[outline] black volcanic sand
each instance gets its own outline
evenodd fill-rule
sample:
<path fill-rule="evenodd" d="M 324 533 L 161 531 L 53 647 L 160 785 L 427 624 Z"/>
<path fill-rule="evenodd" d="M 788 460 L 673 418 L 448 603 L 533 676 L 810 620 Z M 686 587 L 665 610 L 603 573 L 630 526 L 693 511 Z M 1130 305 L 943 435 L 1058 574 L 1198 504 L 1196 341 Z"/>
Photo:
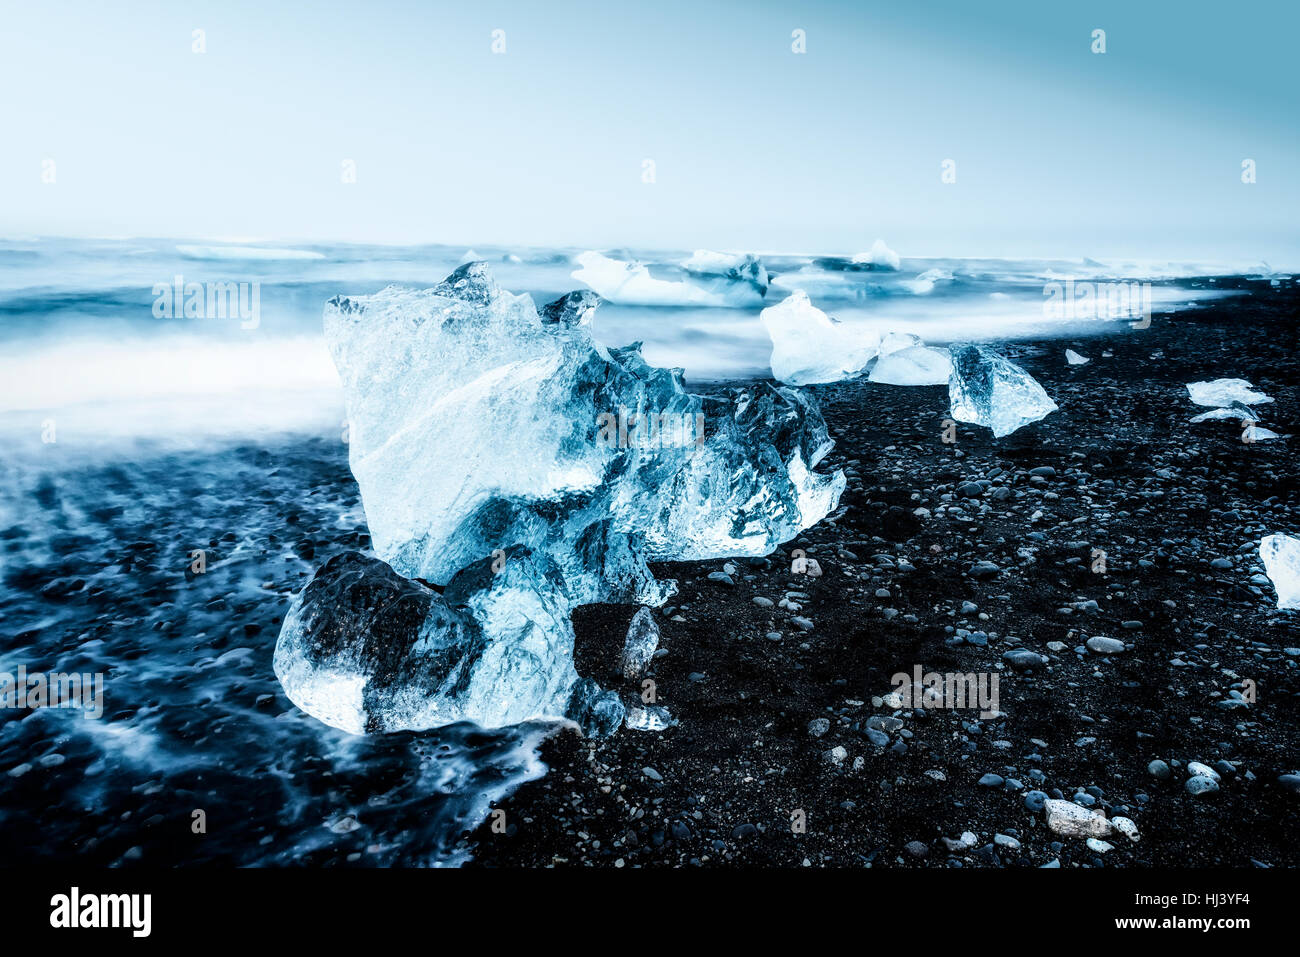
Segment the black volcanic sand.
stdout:
<path fill-rule="evenodd" d="M 706 578 L 725 562 L 664 564 L 656 572 L 679 581 L 680 595 L 656 613 L 663 639 L 650 676 L 679 725 L 657 733 L 624 730 L 599 742 L 562 730 L 542 750 L 551 773 L 504 800 L 505 833 L 482 824 L 471 836 L 474 866 L 1044 866 L 1296 866 L 1300 861 L 1300 797 L 1277 779 L 1300 770 L 1297 706 L 1300 614 L 1278 611 L 1257 552 L 1261 534 L 1300 531 L 1295 444 L 1300 441 L 1299 296 L 1294 285 L 1228 280 L 1253 295 L 1097 337 L 1016 344 L 1006 350 L 1044 385 L 1061 410 L 1001 441 L 980 428 L 960 426 L 954 445 L 941 442 L 947 405 L 944 387 L 905 388 L 853 382 L 815 389 L 837 446 L 824 466 L 844 468 L 849 484 L 838 512 L 765 561 L 734 560 L 733 586 Z M 982 721 L 975 710 L 896 711 L 878 703 L 895 672 L 998 672 L 1001 716 Z M 1186 382 L 1244 377 L 1277 401 L 1256 408 L 1264 426 L 1293 437 L 1247 445 L 1236 422 L 1193 424 Z M 1085 791 L 1102 811 L 1136 820 L 1141 841 L 1112 836 L 1113 850 L 1098 854 L 1077 837 L 1057 836 L 1025 802 L 1033 788 L 1066 799 Z M 632 607 L 582 608 L 576 618 L 578 670 L 610 685 Z M 1190 760 L 1217 767 L 1223 779 L 1219 791 L 1194 797 L 1185 788 Z M 798 547 L 821 564 L 821 578 L 791 574 L 789 550 Z M 1047 658 L 1036 671 L 1014 670 L 1002 656 L 1026 648 Z M 1109 656 L 1082 650 L 1093 635 L 1120 638 L 1127 650 Z M 1251 681 L 1256 702 L 1228 709 L 1220 703 Z M 1092 358 L 1087 366 L 1067 367 L 1066 346 Z M 1147 769 L 1157 758 L 1171 766 L 1165 781 Z M 791 830 L 794 810 L 805 812 L 806 834 Z M 1093 549 L 1105 550 L 1106 572 L 1093 571 Z M 800 610 L 759 606 L 790 596 Z M 987 578 L 971 572 L 980 561 L 998 566 Z M 830 726 L 817 737 L 808 728 L 820 717 Z"/>

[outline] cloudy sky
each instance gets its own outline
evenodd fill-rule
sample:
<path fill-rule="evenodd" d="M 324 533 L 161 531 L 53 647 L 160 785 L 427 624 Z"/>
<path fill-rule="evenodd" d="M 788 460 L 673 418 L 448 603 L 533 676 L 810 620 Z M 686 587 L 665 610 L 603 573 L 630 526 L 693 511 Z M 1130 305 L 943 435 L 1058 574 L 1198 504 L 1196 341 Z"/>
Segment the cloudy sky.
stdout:
<path fill-rule="evenodd" d="M 1300 264 L 1300 79 L 1293 48 L 1300 31 L 1300 3 L 998 2 L 578 2 L 156 3 L 8 3 L 0 33 L 0 235 L 161 236 L 854 252 L 881 236 L 905 255 L 1026 255 L 1267 260 Z M 1091 52 L 1096 29 L 1105 29 L 1105 54 Z M 1246 159 L 1255 161 L 1256 183 L 1241 182 Z M 944 160 L 954 163 L 955 182 L 942 182 Z M 345 160 L 354 164 L 356 182 L 343 182 Z M 807 52 L 792 51 L 799 30 Z"/>

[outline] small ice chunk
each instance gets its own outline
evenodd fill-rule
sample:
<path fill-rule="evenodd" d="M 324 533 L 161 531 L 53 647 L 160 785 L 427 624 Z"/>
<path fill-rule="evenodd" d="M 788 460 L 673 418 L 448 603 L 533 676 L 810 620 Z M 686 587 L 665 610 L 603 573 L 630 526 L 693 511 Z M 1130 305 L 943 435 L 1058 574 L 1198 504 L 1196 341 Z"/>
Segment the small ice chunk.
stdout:
<path fill-rule="evenodd" d="M 1233 420 L 1254 422 L 1258 421 L 1258 416 L 1248 407 L 1236 400 L 1230 406 L 1215 408 L 1195 416 L 1189 421 L 1194 424 L 1212 420 Z"/>
<path fill-rule="evenodd" d="M 685 271 L 702 276 L 721 277 L 733 282 L 750 283 L 757 289 L 760 294 L 765 294 L 769 283 L 769 277 L 762 260 L 753 254 L 741 254 L 719 253 L 706 250 L 696 250 L 692 256 L 681 264 Z"/>
<path fill-rule="evenodd" d="M 765 308 L 760 317 L 774 345 L 770 361 L 773 377 L 784 383 L 795 385 L 834 382 L 856 375 L 878 354 L 880 343 L 878 335 L 838 324 L 823 312 L 812 305 L 805 292 L 797 290 L 779 304 Z"/>
<path fill-rule="evenodd" d="M 666 280 L 653 277 L 645 265 L 610 258 L 592 250 L 579 255 L 576 260 L 580 267 L 570 275 L 610 302 L 635 305 L 658 306 L 695 306 L 745 308 L 760 304 L 764 293 L 755 283 L 734 281 L 721 277 L 703 282 Z"/>
<path fill-rule="evenodd" d="M 995 437 L 1002 437 L 1057 410 L 1058 406 L 1028 373 L 996 352 L 982 346 L 955 344 L 949 347 L 953 368 L 949 382 L 950 414 L 953 419 L 991 428 Z"/>
<path fill-rule="evenodd" d="M 1068 348 L 1065 352 L 1067 363 L 1071 366 L 1083 365 L 1089 363 L 1090 359 Z"/>
<path fill-rule="evenodd" d="M 944 384 L 948 382 L 952 372 L 952 362 L 945 351 L 924 346 L 913 346 L 882 354 L 877 361 L 868 377 L 870 381 L 885 384 L 912 386 Z"/>
<path fill-rule="evenodd" d="M 634 680 L 643 675 L 658 646 L 660 633 L 650 608 L 643 607 L 634 615 L 627 632 L 620 667 L 625 679 Z"/>
<path fill-rule="evenodd" d="M 1242 437 L 1242 441 L 1248 443 L 1252 443 L 1279 438 L 1279 434 L 1268 429 L 1251 425 L 1243 428 Z"/>
<path fill-rule="evenodd" d="M 1277 596 L 1277 608 L 1282 609 L 1300 610 L 1300 538 L 1282 533 L 1265 536 L 1260 543 L 1259 551 L 1267 574 L 1274 586 Z"/>
<path fill-rule="evenodd" d="M 1224 407 L 1230 406 L 1234 402 L 1250 405 L 1273 402 L 1272 398 L 1261 392 L 1257 392 L 1249 381 L 1242 379 L 1221 378 L 1216 380 L 1190 383 L 1186 387 L 1190 395 L 1191 401 L 1198 405 Z"/>
<path fill-rule="evenodd" d="M 883 240 L 877 238 L 869 252 L 856 254 L 852 258 L 852 262 L 856 265 L 869 265 L 876 269 L 896 271 L 900 269 L 901 260 L 898 253 L 888 247 Z"/>
<path fill-rule="evenodd" d="M 638 705 L 634 704 L 627 709 L 624 725 L 630 730 L 647 731 L 661 731 L 677 724 L 666 707 L 655 705 Z"/>
<path fill-rule="evenodd" d="M 901 285 L 916 295 L 929 295 L 935 288 L 938 283 L 953 281 L 955 275 L 950 271 L 936 268 L 932 268 L 921 273 L 913 279 L 901 281 Z"/>

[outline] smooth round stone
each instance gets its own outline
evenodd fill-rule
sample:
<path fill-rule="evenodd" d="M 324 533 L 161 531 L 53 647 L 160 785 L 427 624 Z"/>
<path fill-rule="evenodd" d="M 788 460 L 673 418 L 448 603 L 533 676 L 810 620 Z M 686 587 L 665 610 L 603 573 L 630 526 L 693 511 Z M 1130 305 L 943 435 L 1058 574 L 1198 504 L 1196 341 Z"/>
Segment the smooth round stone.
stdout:
<path fill-rule="evenodd" d="M 1025 807 L 1032 812 L 1038 813 L 1044 810 L 1048 796 L 1045 792 L 1038 790 L 1032 790 L 1027 792 L 1024 798 Z"/>
<path fill-rule="evenodd" d="M 1218 782 L 1213 778 L 1202 775 L 1199 775 L 1189 778 L 1185 785 L 1187 790 L 1191 795 L 1196 796 L 1217 791 L 1220 788 Z"/>
<path fill-rule="evenodd" d="M 1200 762 L 1188 762 L 1187 769 L 1190 776 L 1202 776 L 1210 778 L 1218 782 L 1221 778 L 1220 774 L 1214 769 Z"/>
<path fill-rule="evenodd" d="M 1004 778 L 998 774 L 992 773 L 986 773 L 978 781 L 979 786 L 995 788 L 1004 786 Z"/>
<path fill-rule="evenodd" d="M 1086 641 L 1086 647 L 1092 651 L 1101 654 L 1114 654 L 1124 651 L 1126 646 L 1123 642 L 1117 639 L 1101 636 L 1094 636 Z"/>
<path fill-rule="evenodd" d="M 1149 773 L 1159 780 L 1168 780 L 1171 776 L 1172 772 L 1168 764 L 1162 760 L 1157 759 L 1150 762 L 1147 769 Z"/>

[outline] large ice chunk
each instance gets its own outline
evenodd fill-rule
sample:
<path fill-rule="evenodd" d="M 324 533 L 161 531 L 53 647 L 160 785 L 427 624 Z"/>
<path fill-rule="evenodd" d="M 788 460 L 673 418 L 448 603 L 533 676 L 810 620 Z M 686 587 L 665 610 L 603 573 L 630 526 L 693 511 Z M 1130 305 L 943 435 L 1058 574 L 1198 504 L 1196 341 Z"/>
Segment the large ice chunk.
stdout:
<path fill-rule="evenodd" d="M 756 306 L 762 301 L 767 285 L 767 273 L 756 260 L 749 274 L 735 278 L 721 277 L 701 281 L 660 279 L 653 276 L 643 264 L 609 258 L 594 250 L 579 254 L 576 260 L 580 267 L 571 274 L 573 278 L 583 283 L 602 297 L 614 303 L 653 306 L 698 306 L 744 308 Z"/>
<path fill-rule="evenodd" d="M 858 374 L 879 352 L 880 338 L 877 333 L 855 329 L 836 322 L 811 303 L 806 293 L 797 290 L 779 304 L 763 309 L 760 317 L 773 343 L 770 363 L 773 377 L 782 382 L 793 385 L 833 382 Z"/>
<path fill-rule="evenodd" d="M 706 397 L 685 392 L 681 370 L 652 368 L 640 356 L 639 345 L 609 351 L 591 338 L 589 321 L 598 300 L 588 292 L 572 293 L 538 311 L 530 298 L 499 290 L 483 263 L 470 263 L 434 288 L 421 291 L 390 287 L 373 296 L 330 300 L 325 316 L 326 337 L 344 387 L 350 424 L 350 463 L 359 485 L 376 553 L 390 574 L 446 587 L 441 603 L 427 596 L 419 629 L 403 618 L 400 640 L 355 616 L 334 623 L 340 646 L 304 672 L 310 641 L 308 615 L 330 603 L 304 594 L 285 622 L 275 666 L 291 698 L 320 719 L 350 730 L 426 727 L 465 719 L 491 726 L 565 715 L 597 729 L 617 726 L 624 713 L 598 686 L 573 674 L 570 609 L 589 602 L 663 603 L 675 583 L 656 581 L 646 562 L 764 555 L 822 518 L 838 504 L 845 476 L 813 471 L 832 444 L 816 406 L 799 392 L 762 384 Z M 389 655 L 413 676 L 399 681 L 377 678 L 360 663 Z M 457 658 L 464 685 L 448 686 L 440 675 L 449 658 Z M 311 596 L 338 592 L 328 578 Z"/>
<path fill-rule="evenodd" d="M 1272 398 L 1261 392 L 1257 392 L 1248 380 L 1234 378 L 1223 378 L 1215 380 L 1190 383 L 1186 386 L 1192 400 L 1195 404 L 1207 406 L 1226 407 L 1236 402 L 1246 405 L 1252 405 L 1273 402 Z"/>
<path fill-rule="evenodd" d="M 1259 549 L 1268 576 L 1277 592 L 1277 608 L 1300 610 L 1300 538 L 1281 533 L 1264 536 Z"/>
<path fill-rule="evenodd" d="M 328 724 L 356 734 L 421 729 L 467 720 L 489 727 L 523 722 L 535 717 L 570 717 L 591 733 L 609 733 L 623 718 L 624 709 L 615 692 L 592 692 L 581 683 L 572 665 L 573 637 L 567 604 L 527 553 L 515 553 L 498 574 L 491 571 L 491 559 L 463 571 L 442 593 L 399 576 L 387 564 L 353 551 L 331 557 L 290 606 L 273 657 L 273 667 L 286 693 L 301 709 Z"/>
<path fill-rule="evenodd" d="M 995 437 L 1002 437 L 1027 424 L 1040 420 L 1058 408 L 1036 380 L 1021 368 L 997 353 L 983 346 L 954 344 L 950 348 L 953 369 L 949 382 L 950 414 L 953 419 L 990 428 Z"/>

